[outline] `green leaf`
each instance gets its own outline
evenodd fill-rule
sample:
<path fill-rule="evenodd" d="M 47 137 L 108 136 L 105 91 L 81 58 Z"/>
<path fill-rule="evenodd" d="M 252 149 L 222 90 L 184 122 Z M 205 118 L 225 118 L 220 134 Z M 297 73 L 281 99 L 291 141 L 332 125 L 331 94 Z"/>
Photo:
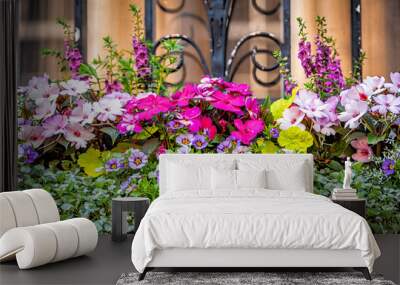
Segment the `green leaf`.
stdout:
<path fill-rule="evenodd" d="M 158 131 L 158 127 L 156 126 L 152 126 L 150 127 L 146 127 L 146 129 L 139 133 L 134 135 L 133 138 L 133 139 L 138 140 L 145 140 L 152 136 L 152 135 Z"/>
<path fill-rule="evenodd" d="M 142 149 L 145 153 L 150 154 L 155 151 L 160 144 L 160 142 L 158 138 L 154 138 L 147 140 L 143 146 Z"/>
<path fill-rule="evenodd" d="M 346 139 L 347 144 L 348 143 L 354 140 L 359 138 L 367 136 L 364 134 L 366 133 L 360 132 L 353 132 L 353 133 L 349 135 Z"/>
<path fill-rule="evenodd" d="M 111 127 L 104 127 L 100 129 L 100 131 L 108 135 L 108 137 L 109 135 L 112 141 L 112 144 L 114 144 L 119 135 L 118 131 L 115 128 Z"/>
<path fill-rule="evenodd" d="M 79 73 L 83 75 L 87 75 L 95 77 L 97 80 L 98 78 L 97 72 L 96 70 L 92 65 L 88 64 L 81 64 L 79 69 Z"/>
<path fill-rule="evenodd" d="M 336 171 L 342 171 L 343 169 L 342 163 L 341 165 L 339 162 L 338 162 L 334 160 L 330 161 L 327 165 L 330 169 L 332 169 Z"/>
<path fill-rule="evenodd" d="M 379 136 L 377 136 L 372 134 L 368 134 L 368 144 L 373 145 L 374 145 L 380 142 L 385 140 L 386 136 L 385 135 Z"/>

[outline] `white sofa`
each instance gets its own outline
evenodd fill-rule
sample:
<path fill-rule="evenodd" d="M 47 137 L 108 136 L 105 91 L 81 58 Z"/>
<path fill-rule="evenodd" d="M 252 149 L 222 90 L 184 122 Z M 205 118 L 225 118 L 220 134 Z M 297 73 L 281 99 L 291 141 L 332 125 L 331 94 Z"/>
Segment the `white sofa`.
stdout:
<path fill-rule="evenodd" d="M 20 269 L 26 269 L 83 255 L 95 249 L 98 239 L 98 234 L 95 226 L 90 220 L 83 218 L 77 218 L 61 221 L 55 201 L 47 191 L 40 189 L 29 189 L 31 190 L 7 192 L 0 193 L 0 262 L 16 259 Z"/>

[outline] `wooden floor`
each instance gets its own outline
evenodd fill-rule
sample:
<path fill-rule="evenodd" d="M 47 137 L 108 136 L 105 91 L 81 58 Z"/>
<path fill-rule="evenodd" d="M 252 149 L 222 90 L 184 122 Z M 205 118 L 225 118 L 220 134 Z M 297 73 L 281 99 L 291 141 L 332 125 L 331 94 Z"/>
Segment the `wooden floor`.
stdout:
<path fill-rule="evenodd" d="M 112 242 L 110 235 L 103 235 L 99 237 L 99 242 L 95 251 L 88 255 L 28 270 L 19 270 L 17 266 L 16 262 L 0 263 L 0 285 L 11 285 L 24 284 L 28 285 L 59 284 L 96 284 L 100 285 L 105 284 L 114 285 L 122 273 L 131 272 L 135 271 L 130 258 L 131 244 L 133 236 L 128 236 L 128 239 L 123 242 Z M 400 239 L 395 235 L 376 236 L 376 238 L 383 256 L 377 260 L 374 268 L 374 272 L 384 275 L 385 279 L 393 280 L 395 283 L 400 284 Z M 304 271 L 313 271 L 318 269 L 308 269 Z M 331 269 L 333 272 L 337 269 Z"/>
<path fill-rule="evenodd" d="M 104 235 L 99 237 L 98 245 L 95 251 L 86 256 L 83 256 L 27 270 L 19 270 L 17 266 L 16 262 L 0 263 L 0 285 L 6 285 L 27 284 L 31 285 L 56 284 L 101 284 L 114 285 L 122 273 L 135 271 L 130 258 L 130 251 L 133 236 L 128 237 L 126 241 L 118 243 L 112 242 L 110 235 Z"/>

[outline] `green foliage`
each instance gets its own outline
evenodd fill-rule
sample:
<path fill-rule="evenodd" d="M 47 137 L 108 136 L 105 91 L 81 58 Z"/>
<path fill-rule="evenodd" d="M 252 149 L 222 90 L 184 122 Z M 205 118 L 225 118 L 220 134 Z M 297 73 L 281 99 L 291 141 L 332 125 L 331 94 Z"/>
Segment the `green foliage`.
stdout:
<path fill-rule="evenodd" d="M 356 164 L 353 168 L 353 182 L 352 186 L 357 190 L 359 197 L 367 200 L 367 220 L 375 234 L 389 233 L 400 234 L 400 193 L 399 189 L 400 181 L 400 175 L 398 174 L 386 178 L 380 169 L 372 165 L 360 164 Z M 327 165 L 323 164 L 315 166 L 314 179 L 314 192 L 325 196 L 329 197 L 334 188 L 340 187 L 343 180 L 344 170 L 339 168 L 340 164 L 331 162 Z"/>
<path fill-rule="evenodd" d="M 21 165 L 19 171 L 19 189 L 42 188 L 48 191 L 56 201 L 62 219 L 68 219 L 76 217 L 85 217 L 94 222 L 99 232 L 111 232 L 111 204 L 112 198 L 117 197 L 134 196 L 147 197 L 153 201 L 158 195 L 158 187 L 156 178 L 150 176 L 141 178 L 135 190 L 130 192 L 121 190 L 121 182 L 118 177 L 104 175 L 97 177 L 93 177 L 87 176 L 77 168 L 68 171 L 51 168 L 47 168 L 40 164 L 31 166 Z M 144 169 L 148 174 L 155 169 L 155 164 L 151 163 Z"/>

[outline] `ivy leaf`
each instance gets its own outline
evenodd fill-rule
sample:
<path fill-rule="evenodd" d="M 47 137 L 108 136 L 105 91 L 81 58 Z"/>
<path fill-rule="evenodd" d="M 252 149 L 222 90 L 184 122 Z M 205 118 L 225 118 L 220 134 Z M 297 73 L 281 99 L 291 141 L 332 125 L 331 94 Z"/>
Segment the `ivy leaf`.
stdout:
<path fill-rule="evenodd" d="M 112 144 L 114 144 L 119 135 L 118 131 L 115 128 L 111 127 L 104 127 L 100 129 L 100 131 L 108 135 L 108 137 L 109 135 L 112 141 Z"/>

